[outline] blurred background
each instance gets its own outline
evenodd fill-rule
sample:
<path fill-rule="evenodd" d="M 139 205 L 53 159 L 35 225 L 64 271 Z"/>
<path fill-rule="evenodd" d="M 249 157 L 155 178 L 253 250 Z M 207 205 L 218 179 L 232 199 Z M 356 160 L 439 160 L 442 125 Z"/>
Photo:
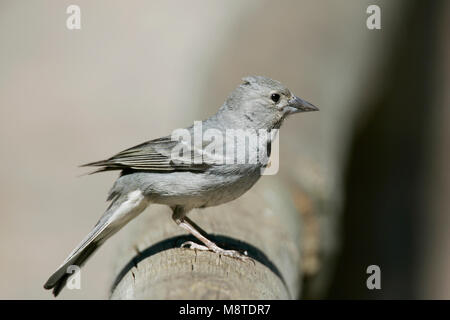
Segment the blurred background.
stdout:
<path fill-rule="evenodd" d="M 280 175 L 307 191 L 315 210 L 305 216 L 304 273 L 304 298 L 429 299 L 450 299 L 450 201 L 450 130 L 447 122 L 450 118 L 450 3 L 446 1 L 362 1 L 358 0 L 282 1 L 247 0 L 219 1 L 14 1 L 0 0 L 0 179 L 0 299 L 48 299 L 53 297 L 41 287 L 48 277 L 91 228 L 105 209 L 106 195 L 117 174 L 112 173 L 88 176 L 77 165 L 105 158 L 133 145 L 170 133 L 172 129 L 187 126 L 214 113 L 245 75 L 263 75 L 279 80 L 301 97 L 320 107 L 321 112 L 287 121 L 280 134 Z M 65 290 L 60 297 L 68 299 L 105 299 L 114 277 L 112 266 L 123 234 L 118 232 L 89 262 L 83 272 L 83 290 Z M 68 30 L 66 8 L 73 3 L 81 8 L 81 30 Z M 381 30 L 368 30 L 366 8 L 372 4 L 381 7 Z M 366 267 L 373 264 L 381 268 L 381 290 L 368 290 Z M 301 194 L 297 194 L 302 212 L 308 212 Z"/>

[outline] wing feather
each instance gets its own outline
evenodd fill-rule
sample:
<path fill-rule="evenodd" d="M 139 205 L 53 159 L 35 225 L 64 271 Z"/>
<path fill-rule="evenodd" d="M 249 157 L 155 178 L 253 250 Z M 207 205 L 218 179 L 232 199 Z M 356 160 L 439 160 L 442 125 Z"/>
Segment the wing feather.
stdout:
<path fill-rule="evenodd" d="M 115 170 L 131 169 L 139 171 L 153 171 L 162 172 L 185 171 L 204 171 L 210 166 L 205 163 L 197 163 L 194 160 L 201 156 L 201 152 L 196 152 L 196 150 L 191 150 L 191 154 L 187 158 L 172 160 L 172 151 L 180 142 L 171 140 L 170 136 L 148 141 L 118 153 L 108 159 L 89 163 L 82 165 L 82 167 L 92 166 L 101 168 L 91 173 Z"/>

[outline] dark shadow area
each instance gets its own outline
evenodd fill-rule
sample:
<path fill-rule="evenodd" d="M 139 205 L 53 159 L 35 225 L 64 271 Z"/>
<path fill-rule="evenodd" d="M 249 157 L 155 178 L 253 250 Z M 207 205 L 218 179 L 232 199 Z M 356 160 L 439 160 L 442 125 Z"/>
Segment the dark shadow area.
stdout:
<path fill-rule="evenodd" d="M 227 236 L 219 235 L 215 235 L 207 234 L 208 238 L 219 246 L 225 249 L 234 250 L 241 252 L 246 252 L 249 257 L 259 262 L 268 268 L 281 280 L 289 295 L 291 295 L 287 286 L 285 280 L 279 270 L 272 261 L 268 258 L 264 252 L 250 244 Z M 132 258 L 121 270 L 117 276 L 112 286 L 111 293 L 124 277 L 132 268 L 137 266 L 140 262 L 158 253 L 175 248 L 180 248 L 184 242 L 189 241 L 198 242 L 196 238 L 190 235 L 186 235 L 182 236 L 177 236 L 161 241 L 150 246 Z"/>
<path fill-rule="evenodd" d="M 373 84 L 382 87 L 379 97 L 374 97 L 364 121 L 354 134 L 352 145 L 347 163 L 345 199 L 342 230 L 343 247 L 328 296 L 333 299 L 413 299 L 418 297 L 417 284 L 421 255 L 420 244 L 426 236 L 422 227 L 427 213 L 424 207 L 424 177 L 428 158 L 427 147 L 434 104 L 433 70 L 437 69 L 435 56 L 438 34 L 437 24 L 440 19 L 440 11 L 444 6 L 442 1 L 422 1 L 411 4 L 410 9 L 403 12 L 408 16 L 399 28 L 397 36 L 391 48 L 386 48 L 388 62 L 386 71 L 381 83 Z M 370 265 L 378 265 L 381 270 L 381 290 L 369 290 L 366 285 L 367 275 L 366 268 Z"/>

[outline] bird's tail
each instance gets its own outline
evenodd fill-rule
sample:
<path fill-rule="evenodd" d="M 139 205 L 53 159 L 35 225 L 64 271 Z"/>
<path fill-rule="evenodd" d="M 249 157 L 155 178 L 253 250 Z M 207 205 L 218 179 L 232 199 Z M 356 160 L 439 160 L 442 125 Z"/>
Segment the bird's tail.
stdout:
<path fill-rule="evenodd" d="M 107 235 L 104 231 L 108 229 L 107 224 L 101 225 L 101 220 L 83 241 L 77 246 L 63 263 L 53 274 L 44 285 L 44 289 L 53 289 L 54 296 L 56 297 L 64 287 L 70 275 L 70 266 L 76 266 L 81 267 L 103 242 L 107 239 Z"/>
<path fill-rule="evenodd" d="M 130 194 L 121 199 L 115 199 L 112 204 L 87 236 L 72 252 L 57 270 L 50 277 L 44 285 L 44 289 L 53 289 L 53 294 L 56 297 L 64 287 L 71 273 L 69 269 L 73 266 L 81 267 L 96 250 L 110 237 L 119 230 L 132 219 L 144 210 L 147 204 L 144 198 L 136 199 L 136 194 L 130 196 Z"/>

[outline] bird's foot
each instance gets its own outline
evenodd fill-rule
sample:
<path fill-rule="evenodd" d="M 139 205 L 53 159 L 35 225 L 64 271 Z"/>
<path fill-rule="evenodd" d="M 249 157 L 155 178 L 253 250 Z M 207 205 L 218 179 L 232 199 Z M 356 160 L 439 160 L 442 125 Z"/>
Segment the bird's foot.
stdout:
<path fill-rule="evenodd" d="M 181 246 L 181 248 L 193 249 L 196 250 L 205 251 L 209 251 L 210 249 L 206 246 L 198 244 L 192 241 L 185 241 Z"/>
<path fill-rule="evenodd" d="M 215 244 L 210 246 L 210 247 L 203 245 L 198 244 L 192 241 L 187 241 L 182 244 L 181 247 L 191 249 L 205 251 L 211 251 L 217 253 L 221 255 L 230 257 L 238 259 L 244 261 L 248 261 L 248 260 L 252 261 L 252 259 L 248 256 L 247 251 L 244 251 L 244 253 L 238 252 L 240 251 L 230 250 L 226 250 L 217 246 Z"/>

